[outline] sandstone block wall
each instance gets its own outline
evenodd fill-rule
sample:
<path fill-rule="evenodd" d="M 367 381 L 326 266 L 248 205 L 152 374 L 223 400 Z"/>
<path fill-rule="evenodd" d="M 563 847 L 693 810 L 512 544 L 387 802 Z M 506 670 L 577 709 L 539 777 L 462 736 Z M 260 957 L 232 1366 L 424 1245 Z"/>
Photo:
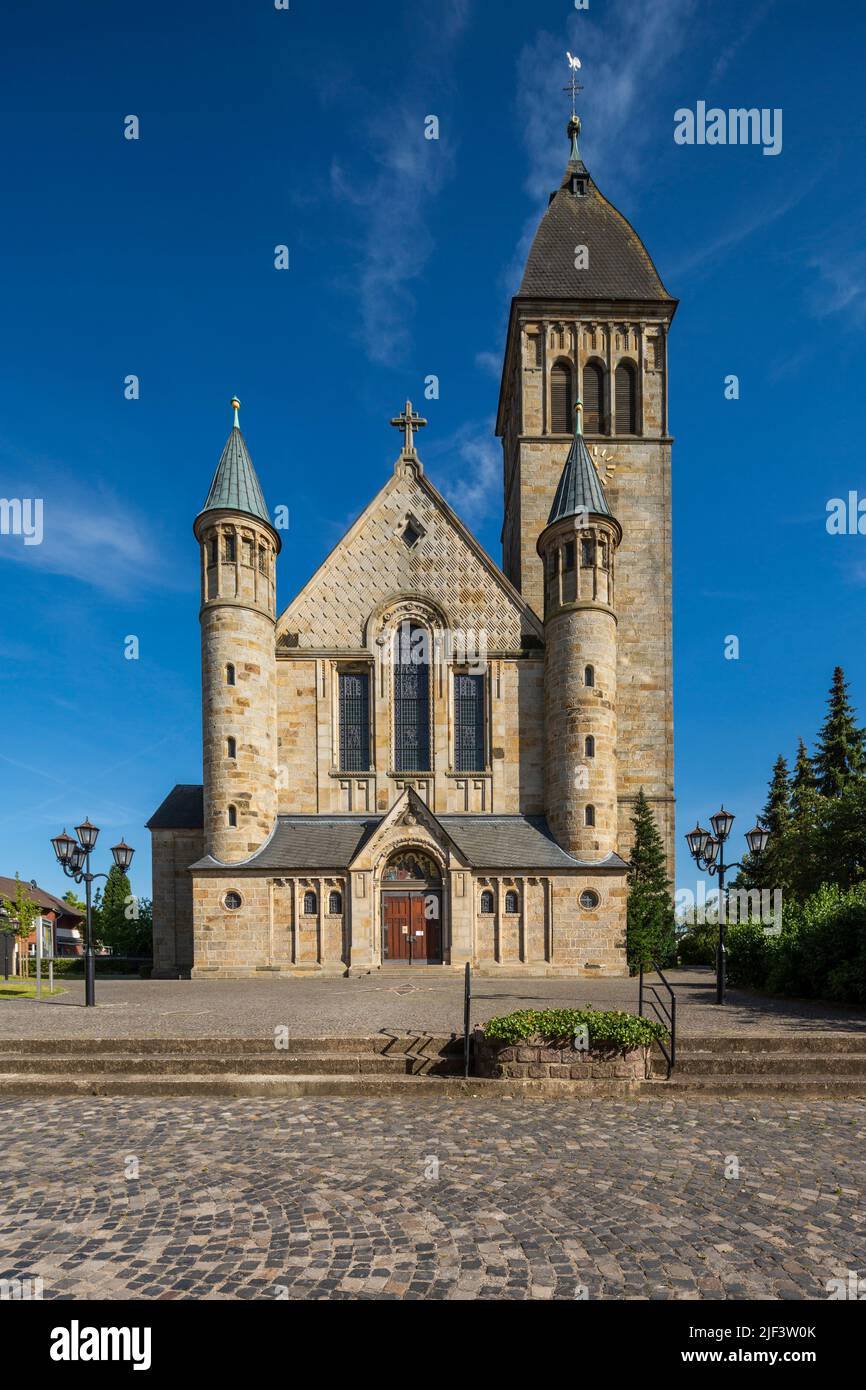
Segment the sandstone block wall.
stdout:
<path fill-rule="evenodd" d="M 628 853 L 633 802 L 641 785 L 651 802 L 665 840 L 671 878 L 674 867 L 672 643 L 671 596 L 671 455 L 666 396 L 666 337 L 669 309 L 654 314 L 626 305 L 575 314 L 574 304 L 526 305 L 512 325 L 507 355 L 502 425 L 505 482 L 504 569 L 539 614 L 543 609 L 543 569 L 535 547 L 546 522 L 570 445 L 570 436 L 550 434 L 550 369 L 556 359 L 570 359 L 579 382 L 587 361 L 600 361 L 607 371 L 606 413 L 609 432 L 585 433 L 610 505 L 624 532 L 617 556 L 616 608 L 618 619 L 617 725 L 620 853 Z M 639 435 L 618 435 L 610 386 L 618 362 L 624 358 L 637 364 L 639 387 Z"/>
<path fill-rule="evenodd" d="M 189 972 L 194 962 L 193 881 L 189 869 L 204 853 L 203 831 L 199 830 L 153 830 L 152 835 L 152 888 L 154 931 L 154 975 L 171 977 Z"/>

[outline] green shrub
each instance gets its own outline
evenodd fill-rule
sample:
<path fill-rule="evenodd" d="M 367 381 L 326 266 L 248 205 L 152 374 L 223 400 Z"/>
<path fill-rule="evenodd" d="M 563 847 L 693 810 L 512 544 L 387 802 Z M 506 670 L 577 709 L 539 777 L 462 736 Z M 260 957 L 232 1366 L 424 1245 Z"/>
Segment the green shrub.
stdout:
<path fill-rule="evenodd" d="M 779 938 L 769 935 L 763 924 L 757 921 L 751 920 L 730 925 L 726 933 L 727 955 L 727 980 L 732 985 L 756 989 L 765 988 L 772 959 Z"/>
<path fill-rule="evenodd" d="M 144 971 L 152 969 L 152 960 L 145 958 L 132 958 L 95 955 L 95 974 L 99 976 L 138 976 L 145 978 Z M 83 977 L 85 973 L 85 956 L 59 957 L 54 960 L 54 977 Z M 28 974 L 31 979 L 36 977 L 36 958 L 28 958 Z M 42 961 L 42 977 L 47 980 L 49 967 L 47 958 Z"/>
<path fill-rule="evenodd" d="M 841 1004 L 866 1005 L 866 884 L 846 891 L 827 884 L 803 903 L 785 904 L 781 935 L 770 935 L 761 923 L 754 921 L 730 924 L 727 933 L 728 959 L 727 969 L 729 984 L 790 997 L 822 998 Z M 684 966 L 714 964 L 719 926 L 707 923 L 692 928 L 679 942 L 679 957 Z"/>
<path fill-rule="evenodd" d="M 666 1040 L 669 1034 L 662 1024 L 624 1011 L 597 1011 L 590 1009 L 521 1010 L 489 1020 L 484 1026 L 485 1039 L 511 1046 L 535 1036 L 553 1043 L 570 1042 L 585 1026 L 588 1032 L 590 1046 L 626 1050 Z"/>
<path fill-rule="evenodd" d="M 676 946 L 676 954 L 682 967 L 714 966 L 718 941 L 718 923 L 705 922 L 691 927 L 686 934 L 678 938 Z"/>
<path fill-rule="evenodd" d="M 826 885 L 787 916 L 768 970 L 767 987 L 771 992 L 808 997 L 820 997 L 844 1004 L 866 1004 L 866 885 L 844 891 L 835 886 Z"/>

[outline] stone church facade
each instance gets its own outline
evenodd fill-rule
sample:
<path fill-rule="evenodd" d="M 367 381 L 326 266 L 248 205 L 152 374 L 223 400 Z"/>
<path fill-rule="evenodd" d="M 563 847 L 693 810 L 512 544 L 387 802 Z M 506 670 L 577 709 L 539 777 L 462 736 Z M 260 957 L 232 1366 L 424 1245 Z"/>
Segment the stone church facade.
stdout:
<path fill-rule="evenodd" d="M 667 414 L 667 333 L 676 307 L 631 225 L 602 197 L 581 160 L 573 121 L 571 159 L 536 234 L 508 328 L 498 422 L 504 453 L 503 570 L 492 561 L 427 477 L 415 441 L 421 422 L 408 404 L 399 419 L 404 445 L 381 490 L 289 606 L 278 614 L 275 576 L 281 547 L 236 416 L 195 531 L 200 553 L 203 702 L 203 784 L 175 786 L 149 822 L 153 845 L 154 969 L 157 975 L 351 974 L 411 968 L 599 976 L 625 974 L 626 876 L 634 798 L 642 785 L 654 809 L 673 867 L 670 454 Z"/>

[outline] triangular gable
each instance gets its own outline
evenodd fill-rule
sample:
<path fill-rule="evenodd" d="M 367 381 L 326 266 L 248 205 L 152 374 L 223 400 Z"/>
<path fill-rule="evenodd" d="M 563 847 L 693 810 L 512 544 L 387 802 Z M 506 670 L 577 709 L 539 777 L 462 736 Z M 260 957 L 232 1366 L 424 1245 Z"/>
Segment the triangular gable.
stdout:
<path fill-rule="evenodd" d="M 313 650 L 360 650 L 366 646 L 366 626 L 372 610 L 401 593 L 426 598 L 444 611 L 453 629 L 485 633 L 488 652 L 515 652 L 543 641 L 543 625 L 526 602 L 485 551 L 417 464 L 402 461 L 391 477 L 277 621 L 277 646 Z"/>
<path fill-rule="evenodd" d="M 373 868 L 383 852 L 392 852 L 400 842 L 411 842 L 422 848 L 426 845 L 428 835 L 433 843 L 429 848 L 437 848 L 446 860 L 452 860 L 462 868 L 470 867 L 463 852 L 416 792 L 411 787 L 405 789 L 372 834 L 363 844 L 347 867 L 352 870 Z"/>

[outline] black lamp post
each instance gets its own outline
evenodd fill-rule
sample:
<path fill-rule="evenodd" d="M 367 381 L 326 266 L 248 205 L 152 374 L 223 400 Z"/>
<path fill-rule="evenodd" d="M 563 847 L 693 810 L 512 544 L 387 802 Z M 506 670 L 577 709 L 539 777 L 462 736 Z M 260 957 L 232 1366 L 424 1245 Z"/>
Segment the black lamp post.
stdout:
<path fill-rule="evenodd" d="M 108 874 L 94 874 L 90 872 L 90 856 L 96 844 L 100 830 L 87 820 L 75 827 L 78 841 L 64 831 L 51 840 L 58 861 L 65 874 L 78 883 L 85 882 L 86 892 L 85 988 L 85 1006 L 95 1006 L 95 962 L 92 937 L 91 883 L 98 878 L 108 878 Z M 124 873 L 128 870 L 135 851 L 122 840 L 111 849 L 116 866 Z"/>
<path fill-rule="evenodd" d="M 725 875 L 730 869 L 742 869 L 742 863 L 725 864 L 724 847 L 731 831 L 735 817 L 723 807 L 710 819 L 712 834 L 698 825 L 685 836 L 692 857 L 699 869 L 706 869 L 710 875 L 718 875 L 720 896 L 719 909 L 719 942 L 717 952 L 717 971 L 716 1004 L 724 1004 L 726 995 L 726 953 L 727 903 L 725 883 Z M 760 855 L 766 848 L 771 834 L 759 822 L 745 836 L 751 854 Z"/>

